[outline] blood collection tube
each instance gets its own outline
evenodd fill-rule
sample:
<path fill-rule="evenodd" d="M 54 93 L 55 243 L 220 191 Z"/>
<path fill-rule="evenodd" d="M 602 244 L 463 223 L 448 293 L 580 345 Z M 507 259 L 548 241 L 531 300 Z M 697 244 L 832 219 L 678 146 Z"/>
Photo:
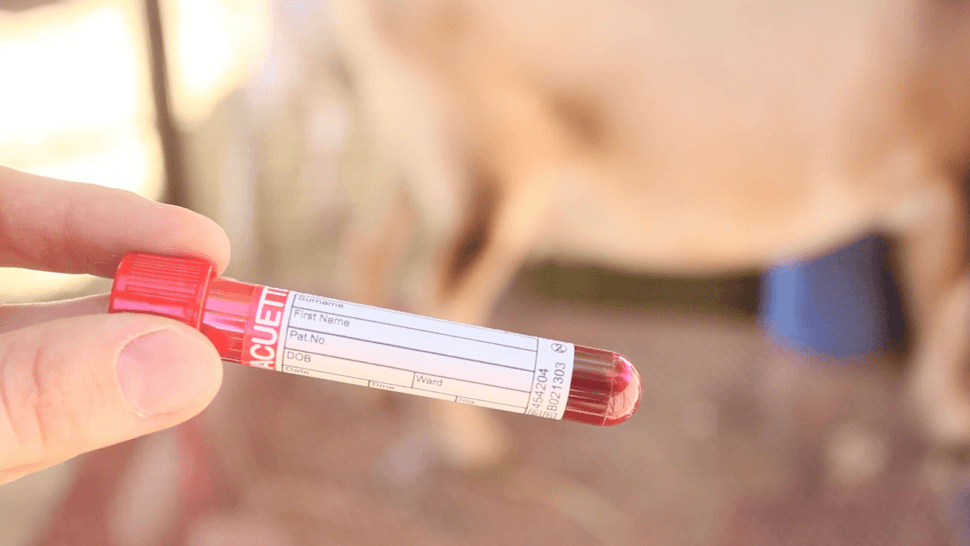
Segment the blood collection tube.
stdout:
<path fill-rule="evenodd" d="M 217 277 L 214 266 L 204 260 L 134 253 L 125 256 L 117 269 L 110 297 L 109 312 L 141 312 L 173 318 L 202 331 L 213 343 L 225 361 L 279 371 L 555 419 L 562 419 L 603 426 L 614 425 L 627 420 L 639 406 L 641 391 L 639 374 L 629 361 L 617 353 L 547 339 L 490 329 Z"/>

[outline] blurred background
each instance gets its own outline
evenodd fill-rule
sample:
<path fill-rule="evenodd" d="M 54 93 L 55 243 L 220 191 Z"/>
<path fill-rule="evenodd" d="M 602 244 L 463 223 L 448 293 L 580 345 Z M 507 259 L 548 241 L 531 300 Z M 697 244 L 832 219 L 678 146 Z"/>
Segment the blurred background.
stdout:
<path fill-rule="evenodd" d="M 904 341 L 882 243 L 863 242 L 862 264 L 889 302 L 878 306 L 887 333 L 859 333 L 877 340 L 848 356 L 812 356 L 765 337 L 759 322 L 759 294 L 785 280 L 756 271 L 714 278 L 660 278 L 565 262 L 535 263 L 519 273 L 499 299 L 486 325 L 621 352 L 639 367 L 645 391 L 638 415 L 620 427 L 600 428 L 494 413 L 510 444 L 509 456 L 484 469 L 456 470 L 439 455 L 423 415 L 434 401 L 375 395 L 358 388 L 228 365 L 224 388 L 210 410 L 182 427 L 76 459 L 0 488 L 0 546 L 52 544 L 140 546 L 171 545 L 466 545 L 547 543 L 561 545 L 938 545 L 958 543 L 964 490 L 949 459 L 933 454 L 903 399 L 899 350 Z M 350 228 L 382 215 L 399 176 L 377 144 L 337 39 L 334 8 L 324 0 L 0 0 L 0 164 L 43 175 L 115 186 L 188 207 L 213 218 L 227 230 L 234 248 L 228 276 L 317 294 L 345 296 L 353 291 L 339 272 Z M 107 280 L 0 268 L 0 302 L 50 300 L 107 290 Z M 412 284 L 405 269 L 388 305 L 407 303 Z M 845 255 L 835 254 L 832 264 L 847 268 Z"/>

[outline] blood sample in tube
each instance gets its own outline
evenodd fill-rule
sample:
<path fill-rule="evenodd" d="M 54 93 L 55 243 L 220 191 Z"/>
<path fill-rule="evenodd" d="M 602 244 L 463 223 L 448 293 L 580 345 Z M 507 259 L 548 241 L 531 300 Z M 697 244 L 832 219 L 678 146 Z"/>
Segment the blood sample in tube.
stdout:
<path fill-rule="evenodd" d="M 225 361 L 277 371 L 536 416 L 606 426 L 621 423 L 634 414 L 640 402 L 641 386 L 638 372 L 628 360 L 617 353 L 544 338 L 491 329 L 218 277 L 214 266 L 205 260 L 137 253 L 126 255 L 117 269 L 110 298 L 109 312 L 149 313 L 175 319 L 199 330 L 211 340 Z"/>

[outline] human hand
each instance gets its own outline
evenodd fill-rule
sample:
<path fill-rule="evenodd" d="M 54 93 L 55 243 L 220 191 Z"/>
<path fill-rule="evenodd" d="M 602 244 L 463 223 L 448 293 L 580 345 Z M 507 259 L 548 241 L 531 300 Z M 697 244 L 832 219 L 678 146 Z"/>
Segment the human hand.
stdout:
<path fill-rule="evenodd" d="M 44 304 L 0 305 L 0 484 L 87 452 L 176 425 L 199 413 L 214 398 L 222 379 L 222 364 L 216 349 L 200 332 L 170 319 L 140 314 L 107 314 L 107 295 Z M 225 233 L 211 220 L 182 208 L 156 203 L 125 191 L 40 177 L 0 167 L 0 265 L 42 270 L 112 276 L 120 259 L 131 250 L 206 258 L 223 270 L 229 260 L 229 244 Z"/>

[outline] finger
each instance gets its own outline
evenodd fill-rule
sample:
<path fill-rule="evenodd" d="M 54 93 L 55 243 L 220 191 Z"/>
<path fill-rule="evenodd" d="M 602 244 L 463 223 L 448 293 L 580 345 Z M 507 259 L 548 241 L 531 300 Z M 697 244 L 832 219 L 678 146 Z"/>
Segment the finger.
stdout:
<path fill-rule="evenodd" d="M 202 334 L 181 324 L 160 317 L 134 314 L 77 316 L 0 334 L 0 483 L 92 450 L 120 442 L 181 423 L 201 411 L 213 398 L 221 383 L 222 369 L 219 354 Z"/>
<path fill-rule="evenodd" d="M 89 273 L 102 276 L 111 276 L 120 260 L 127 252 L 138 251 L 203 258 L 216 263 L 221 273 L 229 261 L 229 243 L 224 231 L 209 219 L 183 208 L 157 203 L 130 192 L 89 184 L 67 182 L 28 174 L 0 167 L 0 265 L 74 273 Z"/>
<path fill-rule="evenodd" d="M 62 318 L 103 313 L 107 313 L 109 297 L 107 293 L 68 300 L 31 304 L 14 304 L 8 305 L 0 304 L 0 333 Z"/>

